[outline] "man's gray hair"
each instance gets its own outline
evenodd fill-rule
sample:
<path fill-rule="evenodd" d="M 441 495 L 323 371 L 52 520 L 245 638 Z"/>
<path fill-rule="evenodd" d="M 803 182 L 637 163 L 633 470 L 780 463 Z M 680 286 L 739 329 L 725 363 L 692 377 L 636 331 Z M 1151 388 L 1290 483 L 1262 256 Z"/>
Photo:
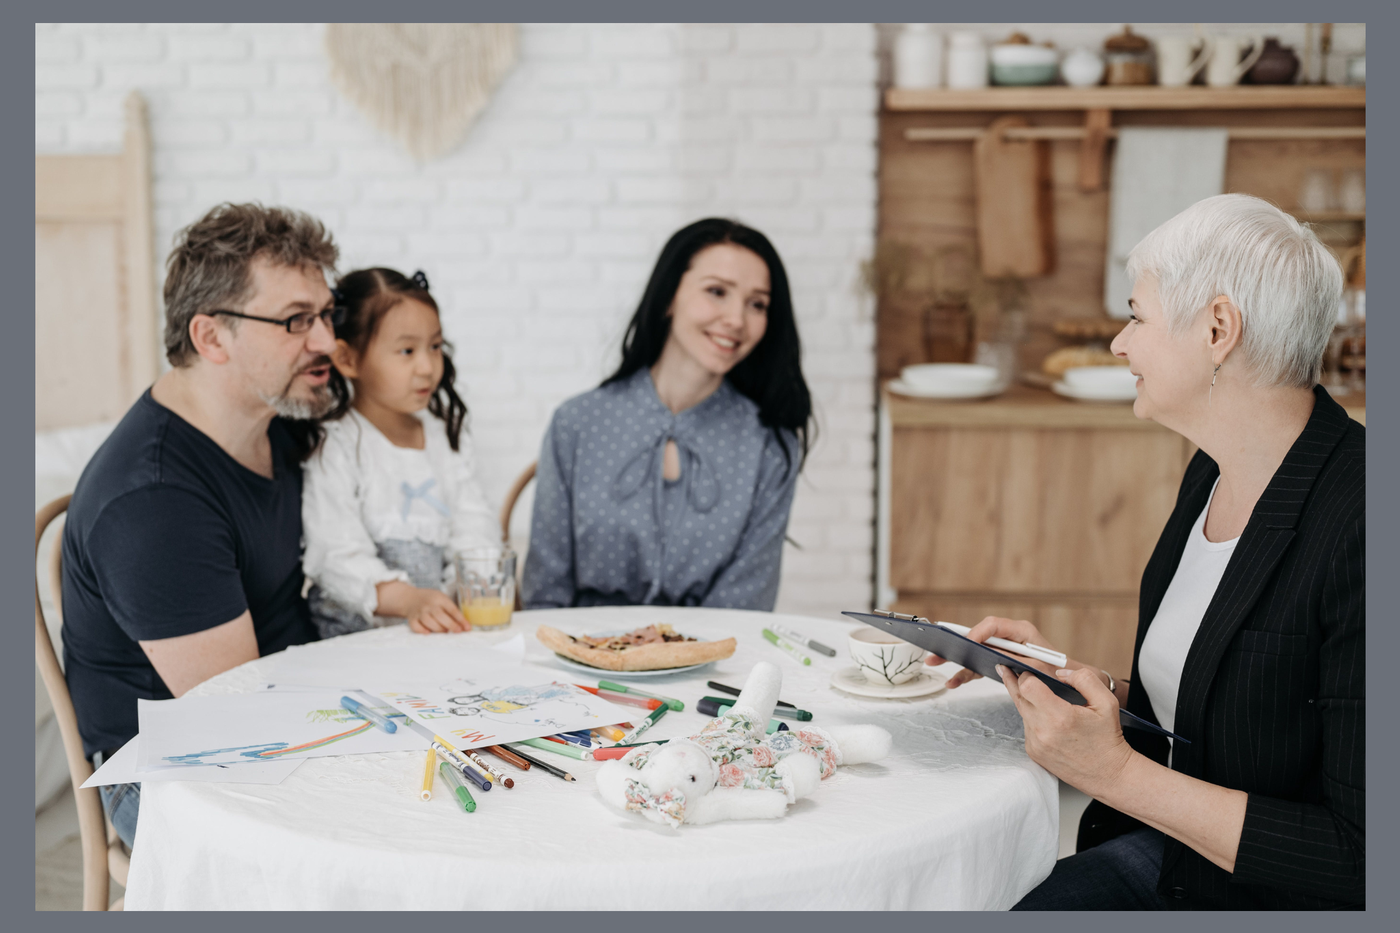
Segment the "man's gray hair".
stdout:
<path fill-rule="evenodd" d="M 1127 273 L 1133 281 L 1145 276 L 1154 277 L 1170 333 L 1181 335 L 1199 312 L 1218 296 L 1225 295 L 1240 309 L 1243 325 L 1241 348 L 1244 362 L 1256 385 L 1310 388 L 1320 381 L 1323 354 L 1337 319 L 1345 279 L 1339 262 L 1308 227 L 1262 199 L 1242 194 L 1225 194 L 1203 199 L 1159 226 L 1134 247 L 1127 260 Z"/>
<path fill-rule="evenodd" d="M 251 264 L 259 255 L 278 265 L 316 268 L 332 273 L 339 254 L 334 241 L 321 222 L 303 212 L 281 207 L 265 207 L 256 203 L 240 204 L 222 203 L 177 234 L 175 246 L 167 260 L 167 272 L 164 286 L 166 355 L 173 367 L 191 365 L 198 355 L 189 336 L 189 323 L 195 315 L 216 310 L 238 310 L 252 295 Z M 229 318 L 229 326 L 234 328 L 237 319 Z"/>

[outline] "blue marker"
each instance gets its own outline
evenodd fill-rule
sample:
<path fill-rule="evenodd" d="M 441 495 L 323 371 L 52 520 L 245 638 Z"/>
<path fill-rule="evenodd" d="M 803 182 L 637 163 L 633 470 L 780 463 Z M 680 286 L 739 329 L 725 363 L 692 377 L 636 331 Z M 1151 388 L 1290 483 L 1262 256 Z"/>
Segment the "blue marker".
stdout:
<path fill-rule="evenodd" d="M 355 715 L 367 720 L 386 733 L 393 733 L 397 731 L 397 726 L 383 715 L 348 696 L 342 696 L 340 702 L 343 708 Z"/>

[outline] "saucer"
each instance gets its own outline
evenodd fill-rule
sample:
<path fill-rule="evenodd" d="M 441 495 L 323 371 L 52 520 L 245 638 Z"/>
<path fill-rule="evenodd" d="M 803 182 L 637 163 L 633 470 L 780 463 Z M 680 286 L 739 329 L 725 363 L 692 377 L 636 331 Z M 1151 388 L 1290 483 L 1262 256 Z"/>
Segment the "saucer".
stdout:
<path fill-rule="evenodd" d="M 863 697 L 897 699 L 929 696 L 942 691 L 945 687 L 947 679 L 945 675 L 929 670 L 922 671 L 914 678 L 902 684 L 892 686 L 874 684 L 867 680 L 856 666 L 844 668 L 833 675 L 831 685 L 841 691 Z"/>
<path fill-rule="evenodd" d="M 1135 386 L 1129 389 L 1116 389 L 1084 388 L 1071 386 L 1063 381 L 1057 381 L 1051 387 L 1052 391 L 1059 395 L 1077 400 L 1095 402 L 1127 402 L 1136 401 L 1137 393 Z"/>
<path fill-rule="evenodd" d="M 894 379 L 886 384 L 890 392 L 907 397 L 937 399 L 974 399 L 995 396 L 1005 391 L 1006 385 L 1000 382 L 985 385 L 932 387 L 914 386 L 900 379 Z"/>

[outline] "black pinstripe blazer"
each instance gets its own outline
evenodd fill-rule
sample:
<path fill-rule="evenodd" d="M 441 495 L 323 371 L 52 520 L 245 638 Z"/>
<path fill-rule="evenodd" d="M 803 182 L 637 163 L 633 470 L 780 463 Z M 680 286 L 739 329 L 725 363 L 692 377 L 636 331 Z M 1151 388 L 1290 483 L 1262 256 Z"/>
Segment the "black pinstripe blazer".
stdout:
<path fill-rule="evenodd" d="M 1158 888 L 1166 906 L 1179 908 L 1330 909 L 1364 907 L 1365 431 L 1319 386 L 1311 418 L 1256 505 L 1188 652 L 1175 711 L 1175 731 L 1191 742 L 1177 748 L 1171 766 L 1184 774 L 1250 794 L 1234 871 L 1228 873 L 1168 836 Z M 1137 668 L 1143 640 L 1175 572 L 1191 528 L 1207 502 L 1219 466 L 1201 451 L 1187 467 L 1175 508 L 1143 573 L 1140 610 L 1127 710 L 1156 722 Z M 1142 825 L 1095 800 L 1080 820 L 1079 851 Z M 1167 758 L 1167 739 L 1132 730 L 1127 737 L 1134 748 L 1163 764 Z"/>

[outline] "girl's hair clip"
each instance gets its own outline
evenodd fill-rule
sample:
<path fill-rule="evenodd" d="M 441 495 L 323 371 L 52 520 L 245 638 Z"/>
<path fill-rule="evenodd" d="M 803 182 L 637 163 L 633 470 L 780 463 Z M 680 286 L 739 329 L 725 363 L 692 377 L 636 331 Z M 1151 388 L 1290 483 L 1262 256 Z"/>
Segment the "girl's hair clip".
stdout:
<path fill-rule="evenodd" d="M 415 285 L 420 289 L 425 291 L 429 291 L 429 284 L 427 276 L 421 269 L 414 272 L 411 278 Z"/>

